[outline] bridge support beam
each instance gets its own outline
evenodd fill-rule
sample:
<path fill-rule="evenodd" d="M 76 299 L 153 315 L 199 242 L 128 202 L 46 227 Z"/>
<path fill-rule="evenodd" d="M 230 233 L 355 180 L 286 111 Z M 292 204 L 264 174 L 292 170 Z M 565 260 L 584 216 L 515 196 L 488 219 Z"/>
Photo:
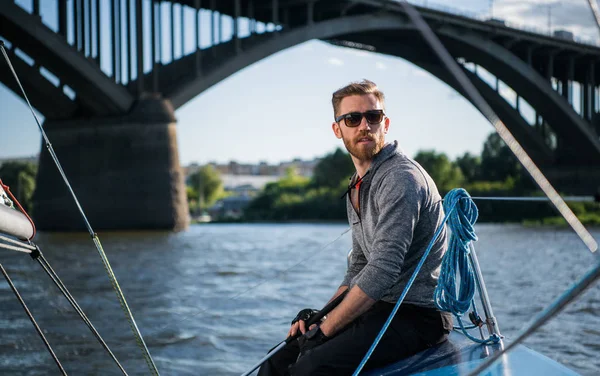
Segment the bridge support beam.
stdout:
<path fill-rule="evenodd" d="M 141 99 L 128 115 L 110 118 L 79 119 L 64 121 L 46 121 L 44 127 L 75 193 L 78 197 L 93 229 L 157 229 L 178 230 L 186 228 L 189 223 L 188 207 L 183 173 L 179 163 L 176 135 L 176 121 L 170 101 L 159 99 Z M 49 154 L 42 145 L 36 191 L 34 197 L 34 221 L 41 230 L 58 231 L 85 230 L 85 225 Z"/>

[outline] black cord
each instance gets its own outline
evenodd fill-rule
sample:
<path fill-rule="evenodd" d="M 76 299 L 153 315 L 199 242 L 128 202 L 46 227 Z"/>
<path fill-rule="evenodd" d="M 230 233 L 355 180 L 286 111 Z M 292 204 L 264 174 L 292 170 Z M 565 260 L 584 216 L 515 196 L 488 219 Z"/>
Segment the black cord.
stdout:
<path fill-rule="evenodd" d="M 113 353 L 80 307 L 56 273 L 41 253 L 41 251 L 37 247 L 37 257 L 34 257 L 40 264 L 53 281 L 76 311 L 87 326 L 114 361 L 120 369 L 124 375 L 128 375 Z"/>
<path fill-rule="evenodd" d="M 367 171 L 363 177 L 359 177 L 355 183 L 348 186 L 348 188 L 345 192 L 340 198 L 342 199 L 351 192 L 351 190 L 355 188 L 358 184 L 362 182 L 364 178 L 370 171 L 371 170 Z"/>
<path fill-rule="evenodd" d="M 15 294 L 17 298 L 23 307 L 26 313 L 33 324 L 36 330 L 42 339 L 46 347 L 50 353 L 63 375 L 67 376 L 67 374 L 53 350 L 28 308 L 18 291 L 12 282 L 6 271 L 0 263 L 0 268 L 3 274 L 11 288 Z"/>

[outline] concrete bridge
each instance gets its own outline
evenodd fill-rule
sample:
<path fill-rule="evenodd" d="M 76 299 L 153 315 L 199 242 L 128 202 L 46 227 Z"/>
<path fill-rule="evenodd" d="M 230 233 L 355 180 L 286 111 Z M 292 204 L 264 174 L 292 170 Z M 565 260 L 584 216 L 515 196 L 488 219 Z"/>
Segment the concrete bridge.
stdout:
<path fill-rule="evenodd" d="M 6 42 L 8 52 L 34 107 L 45 116 L 45 129 L 95 228 L 184 228 L 187 224 L 187 204 L 177 148 L 175 110 L 223 79 L 256 62 L 282 50 L 316 38 L 336 45 L 398 56 L 425 69 L 459 91 L 458 85 L 442 66 L 396 1 L 386 0 L 172 0 L 57 0 L 52 16 L 42 14 L 39 0 L 26 9 L 8 0 L 0 9 L 0 35 Z M 491 106 L 560 192 L 591 195 L 600 190 L 600 94 L 597 73 L 600 62 L 600 47 L 575 41 L 567 32 L 554 36 L 513 28 L 500 20 L 483 20 L 429 8 L 416 7 Z M 37 191 L 35 197 L 35 220 L 41 229 L 71 229 L 83 226 L 47 152 L 41 152 Z M 9 70 L 3 60 L 0 64 L 0 81 L 20 96 Z M 512 88 L 518 94 L 514 104 L 501 94 L 500 83 Z M 194 38 L 195 51 L 176 55 L 176 47 L 183 52 L 185 39 Z M 210 47 L 200 48 L 200 33 L 210 33 Z M 208 26 L 200 23 L 200 10 L 211 12 Z M 535 110 L 533 120 L 524 115 L 525 106 Z M 491 82 L 480 74 L 483 69 L 495 77 Z M 170 48 L 170 59 L 165 60 L 160 52 Z M 186 22 L 188 12 L 196 12 L 192 22 Z"/>

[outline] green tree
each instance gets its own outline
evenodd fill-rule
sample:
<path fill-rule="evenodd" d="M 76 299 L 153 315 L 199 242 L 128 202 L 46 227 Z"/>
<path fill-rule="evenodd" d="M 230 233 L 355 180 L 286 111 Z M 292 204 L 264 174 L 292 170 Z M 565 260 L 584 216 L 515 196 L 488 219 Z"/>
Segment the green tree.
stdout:
<path fill-rule="evenodd" d="M 489 181 L 504 181 L 509 178 L 512 178 L 519 181 L 522 175 L 521 171 L 522 169 L 518 161 L 508 146 L 504 142 L 498 134 L 494 132 L 488 136 L 484 144 L 481 156 L 481 179 Z"/>
<path fill-rule="evenodd" d="M 186 188 L 186 193 L 190 212 L 198 211 L 199 209 L 199 200 L 198 202 L 199 196 L 198 191 L 191 187 L 191 186 L 187 185 Z"/>
<path fill-rule="evenodd" d="M 473 182 L 479 180 L 481 165 L 481 157 L 473 155 L 467 152 L 461 156 L 456 159 L 455 163 L 460 169 L 464 177 L 466 182 Z"/>
<path fill-rule="evenodd" d="M 296 170 L 292 167 L 288 167 L 285 171 L 285 176 L 277 181 L 275 185 L 281 189 L 294 190 L 297 188 L 301 189 L 303 191 L 305 186 L 309 183 L 310 179 L 303 176 L 297 174 Z"/>
<path fill-rule="evenodd" d="M 296 173 L 294 168 L 287 168 L 285 176 L 278 180 L 267 184 L 259 195 L 251 201 L 244 211 L 246 218 L 252 220 L 257 219 L 264 220 L 299 219 L 304 201 L 310 181 L 308 178 L 301 176 Z"/>
<path fill-rule="evenodd" d="M 350 156 L 340 148 L 336 148 L 334 152 L 330 153 L 323 157 L 315 167 L 313 174 L 313 185 L 317 187 L 328 187 L 333 188 L 338 187 L 341 181 L 347 183 L 347 179 L 354 173 L 355 169 Z"/>
<path fill-rule="evenodd" d="M 11 191 L 26 211 L 31 212 L 33 206 L 32 203 L 32 199 L 35 188 L 35 179 L 37 172 L 37 164 L 30 162 L 21 162 L 16 161 L 12 162 L 6 162 L 0 166 L 0 178 L 4 184 L 9 186 Z"/>
<path fill-rule="evenodd" d="M 436 184 L 441 193 L 445 193 L 452 189 L 460 186 L 464 181 L 464 177 L 459 167 L 453 164 L 444 153 L 438 153 L 433 150 L 427 150 L 423 151 L 419 151 L 414 159 L 428 172 Z"/>
<path fill-rule="evenodd" d="M 201 168 L 189 177 L 189 185 L 192 189 L 191 193 L 188 189 L 188 200 L 198 200 L 197 209 L 203 210 L 211 206 L 217 200 L 224 195 L 223 182 L 218 171 L 213 168 L 213 166 L 207 165 Z"/>

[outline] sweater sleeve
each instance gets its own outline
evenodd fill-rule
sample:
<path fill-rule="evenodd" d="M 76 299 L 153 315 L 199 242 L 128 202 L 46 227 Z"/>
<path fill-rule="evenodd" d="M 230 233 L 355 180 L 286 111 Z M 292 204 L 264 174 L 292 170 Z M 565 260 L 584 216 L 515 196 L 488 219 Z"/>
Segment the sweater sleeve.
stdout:
<path fill-rule="evenodd" d="M 383 176 L 379 184 L 371 194 L 374 195 L 378 211 L 374 233 L 374 240 L 369 260 L 358 277 L 356 283 L 368 296 L 375 300 L 379 300 L 399 281 L 405 257 L 411 245 L 414 231 L 418 222 L 425 195 L 425 183 L 416 170 L 407 170 L 395 169 L 390 171 Z"/>
<path fill-rule="evenodd" d="M 352 252 L 349 259 L 349 263 L 347 271 L 343 280 L 341 286 L 349 286 L 352 280 L 364 267 L 367 263 L 365 256 L 358 242 L 356 240 L 353 232 L 352 241 Z"/>

